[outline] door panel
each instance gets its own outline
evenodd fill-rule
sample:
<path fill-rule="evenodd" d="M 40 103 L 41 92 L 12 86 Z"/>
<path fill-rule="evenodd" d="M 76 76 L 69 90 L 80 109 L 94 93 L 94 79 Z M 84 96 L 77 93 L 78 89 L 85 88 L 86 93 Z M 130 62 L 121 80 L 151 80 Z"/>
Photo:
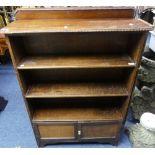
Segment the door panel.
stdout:
<path fill-rule="evenodd" d="M 81 127 L 82 134 L 81 137 L 82 139 L 89 138 L 87 139 L 96 138 L 113 138 L 117 136 L 120 126 L 117 124 L 99 124 L 93 123 L 95 124 L 82 124 Z"/>
<path fill-rule="evenodd" d="M 38 125 L 38 129 L 39 133 L 41 139 L 74 139 L 75 137 L 75 129 L 74 125 L 55 124 L 52 124 L 48 125 Z"/>

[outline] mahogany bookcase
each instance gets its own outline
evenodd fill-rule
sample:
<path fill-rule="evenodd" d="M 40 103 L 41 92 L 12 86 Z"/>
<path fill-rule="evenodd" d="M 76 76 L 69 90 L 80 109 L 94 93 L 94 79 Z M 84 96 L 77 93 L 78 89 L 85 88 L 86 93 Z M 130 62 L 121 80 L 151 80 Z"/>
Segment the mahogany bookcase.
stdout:
<path fill-rule="evenodd" d="M 89 142 L 110 143 L 117 146 L 119 139 L 120 132 L 124 124 L 136 78 L 137 72 L 148 31 L 153 29 L 153 26 L 139 19 L 134 19 L 134 9 L 130 8 L 110 7 L 106 8 L 98 7 L 59 7 L 61 8 L 43 9 L 19 9 L 16 14 L 16 20 L 1 30 L 5 34 L 22 93 L 32 125 L 35 136 L 39 146 L 56 143 L 79 142 Z"/>

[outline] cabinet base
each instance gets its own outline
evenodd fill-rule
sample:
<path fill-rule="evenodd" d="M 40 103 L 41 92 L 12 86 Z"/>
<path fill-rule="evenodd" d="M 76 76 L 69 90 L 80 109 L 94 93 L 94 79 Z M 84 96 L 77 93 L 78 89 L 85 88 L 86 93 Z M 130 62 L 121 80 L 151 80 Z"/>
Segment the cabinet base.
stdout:
<path fill-rule="evenodd" d="M 119 142 L 120 141 L 116 138 L 104 138 L 106 139 L 94 140 L 83 140 L 77 141 L 79 140 L 40 140 L 40 142 L 38 142 L 38 147 L 44 147 L 48 145 L 52 145 L 63 144 L 93 144 L 97 143 L 104 144 L 110 144 L 114 146 L 117 146 Z"/>

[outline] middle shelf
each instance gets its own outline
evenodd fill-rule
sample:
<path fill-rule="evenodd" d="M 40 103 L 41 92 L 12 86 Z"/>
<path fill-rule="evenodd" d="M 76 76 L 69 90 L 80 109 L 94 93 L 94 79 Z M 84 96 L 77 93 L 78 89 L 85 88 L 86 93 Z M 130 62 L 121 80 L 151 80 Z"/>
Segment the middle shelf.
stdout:
<path fill-rule="evenodd" d="M 34 84 L 30 85 L 27 92 L 25 96 L 27 98 L 61 98 L 66 97 L 64 98 L 71 97 L 99 97 L 122 96 L 128 96 L 128 92 L 126 87 L 125 84 L 119 83 L 120 82 L 116 83 L 87 83 L 82 82 L 78 83 L 52 83 L 38 84 Z"/>
<path fill-rule="evenodd" d="M 56 56 L 31 56 L 23 58 L 20 62 L 17 67 L 19 69 L 49 69 L 70 68 L 110 68 L 129 67 L 133 67 L 136 65 L 132 59 L 131 60 L 130 56 L 123 54 L 115 54 L 111 55 L 78 55 Z"/>

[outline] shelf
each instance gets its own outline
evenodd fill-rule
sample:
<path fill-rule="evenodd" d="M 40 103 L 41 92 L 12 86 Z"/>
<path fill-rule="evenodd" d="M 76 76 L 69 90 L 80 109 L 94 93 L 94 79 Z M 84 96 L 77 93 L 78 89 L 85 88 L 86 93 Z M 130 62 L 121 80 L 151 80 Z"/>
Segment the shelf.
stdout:
<path fill-rule="evenodd" d="M 91 19 L 58 19 L 60 20 L 54 19 L 46 19 L 46 21 L 44 20 L 37 20 L 33 19 L 35 20 L 17 20 L 11 23 L 6 27 L 2 29 L 1 30 L 6 34 L 22 34 L 23 36 L 23 33 L 46 33 L 53 32 L 104 32 L 119 31 L 117 32 L 126 31 L 149 31 L 153 29 L 153 27 L 152 25 L 147 23 L 142 20 L 138 19 Z"/>
<path fill-rule="evenodd" d="M 27 57 L 23 59 L 22 59 L 17 68 L 20 69 L 48 69 L 71 68 L 110 68 L 127 67 L 133 67 L 136 65 L 132 59 L 129 56 L 125 55 L 100 55 L 92 56 L 86 55 L 88 56 L 84 56 L 80 55 L 82 56 L 54 56 L 32 57 Z"/>
<path fill-rule="evenodd" d="M 122 121 L 122 115 L 119 109 L 117 108 L 112 107 L 110 108 L 73 108 L 54 108 L 50 106 L 51 107 L 45 108 L 38 108 L 34 110 L 33 118 L 32 120 L 33 122 L 46 121 L 95 121 Z"/>
<path fill-rule="evenodd" d="M 128 96 L 128 92 L 125 86 L 125 85 L 118 83 L 54 83 L 52 84 L 38 84 L 29 86 L 29 88 L 26 94 L 26 98 L 59 98 L 76 97 L 100 97 L 123 96 Z"/>

